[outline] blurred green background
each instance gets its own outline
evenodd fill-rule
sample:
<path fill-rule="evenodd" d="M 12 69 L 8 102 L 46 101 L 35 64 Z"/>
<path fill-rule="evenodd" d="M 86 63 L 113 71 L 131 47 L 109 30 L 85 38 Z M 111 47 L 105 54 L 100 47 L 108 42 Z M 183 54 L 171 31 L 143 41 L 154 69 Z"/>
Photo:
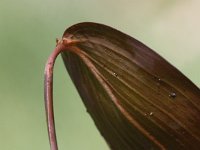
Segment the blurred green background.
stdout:
<path fill-rule="evenodd" d="M 20 0 L 16 1 L 12 0 L 0 0 L 0 150 L 49 150 L 43 96 L 43 75 L 45 63 L 55 46 L 55 39 L 62 36 L 65 29 L 74 24 L 79 22 L 88 21 L 103 23 L 118 29 L 134 37 L 147 45 L 163 56 L 180 70 L 198 86 L 200 86 L 200 72 L 199 68 L 200 62 L 200 44 L 199 40 L 200 30 L 200 1 L 196 0 L 149 0 L 151 1 L 142 0 L 138 1 L 134 0 L 45 0 Z M 87 113 L 80 98 L 65 69 L 60 56 L 55 64 L 54 89 L 56 125 L 60 150 L 108 150 L 108 147 L 96 129 L 93 122 Z"/>

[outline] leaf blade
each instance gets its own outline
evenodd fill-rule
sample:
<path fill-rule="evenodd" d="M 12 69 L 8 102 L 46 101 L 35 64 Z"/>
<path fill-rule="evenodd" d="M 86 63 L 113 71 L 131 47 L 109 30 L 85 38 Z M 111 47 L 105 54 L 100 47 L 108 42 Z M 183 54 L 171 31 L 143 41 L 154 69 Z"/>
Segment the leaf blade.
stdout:
<path fill-rule="evenodd" d="M 196 149 L 200 142 L 200 132 L 198 125 L 200 122 L 199 114 L 200 106 L 200 92 L 198 88 L 179 71 L 170 64 L 164 59 L 149 48 L 138 41 L 127 35 L 112 28 L 103 25 L 92 23 L 82 23 L 71 27 L 64 33 L 63 38 L 73 40 L 82 41 L 69 48 L 73 50 L 61 52 L 66 67 L 80 94 L 90 114 L 101 133 L 112 148 L 116 150 L 121 149 L 145 149 L 150 148 L 159 149 L 186 149 L 191 148 Z M 136 127 L 131 126 L 130 122 L 123 114 L 110 99 L 110 94 L 106 88 L 102 86 L 103 83 L 99 82 L 91 70 L 91 63 L 97 71 L 101 78 L 119 100 L 120 104 L 143 129 L 151 136 L 156 138 L 150 139 L 139 132 L 140 130 Z M 85 62 L 81 59 L 80 54 L 87 58 L 89 62 Z M 77 51 L 76 54 L 75 56 L 73 51 Z"/>

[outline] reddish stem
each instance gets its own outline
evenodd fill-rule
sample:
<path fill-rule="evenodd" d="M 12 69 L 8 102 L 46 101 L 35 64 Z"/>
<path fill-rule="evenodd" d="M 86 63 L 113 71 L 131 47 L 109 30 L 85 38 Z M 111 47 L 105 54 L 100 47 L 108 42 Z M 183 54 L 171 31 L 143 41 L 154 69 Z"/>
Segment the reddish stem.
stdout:
<path fill-rule="evenodd" d="M 44 92 L 46 115 L 48 128 L 48 132 L 50 144 L 51 150 L 58 150 L 58 148 L 56 136 L 55 123 L 54 119 L 53 100 L 53 70 L 56 58 L 62 51 L 67 50 L 71 50 L 67 48 L 71 47 L 70 46 L 81 41 L 72 41 L 71 39 L 63 38 L 61 40 L 57 40 L 57 45 L 55 49 L 50 56 L 47 61 L 45 68 L 45 73 L 44 88 Z"/>
<path fill-rule="evenodd" d="M 45 105 L 47 121 L 48 129 L 49 138 L 51 150 L 58 150 L 57 142 L 56 137 L 55 124 L 54 119 L 53 102 L 53 70 L 55 61 L 57 57 L 60 53 L 62 51 L 65 49 L 66 49 L 66 47 L 65 45 L 61 43 L 62 44 L 58 44 L 53 52 L 48 59 L 48 60 L 45 67 L 45 78 L 44 85 L 45 101 Z"/>

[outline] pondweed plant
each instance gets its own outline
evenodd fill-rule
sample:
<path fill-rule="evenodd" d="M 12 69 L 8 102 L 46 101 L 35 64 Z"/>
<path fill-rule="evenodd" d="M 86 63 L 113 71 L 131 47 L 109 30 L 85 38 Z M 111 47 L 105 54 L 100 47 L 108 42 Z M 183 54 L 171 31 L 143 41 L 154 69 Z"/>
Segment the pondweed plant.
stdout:
<path fill-rule="evenodd" d="M 81 23 L 72 26 L 65 31 L 62 39 L 58 41 L 55 49 L 48 59 L 45 70 L 45 98 L 47 121 L 51 150 L 58 150 L 56 138 L 53 109 L 53 96 L 52 92 L 53 86 L 53 68 L 56 57 L 61 54 L 67 70 L 79 93 L 88 111 L 95 123 L 98 129 L 112 150 L 171 150 L 200 150 L 200 90 L 190 80 L 158 54 L 137 40 L 115 29 L 101 24 L 93 23 Z"/>

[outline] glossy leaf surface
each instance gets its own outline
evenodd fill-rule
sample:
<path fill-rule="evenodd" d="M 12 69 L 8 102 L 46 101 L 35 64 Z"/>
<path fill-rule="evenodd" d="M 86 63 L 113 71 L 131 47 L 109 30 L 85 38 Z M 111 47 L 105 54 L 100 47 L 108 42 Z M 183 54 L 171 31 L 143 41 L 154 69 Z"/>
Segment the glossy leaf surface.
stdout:
<path fill-rule="evenodd" d="M 63 42 L 59 44 L 65 45 L 65 49 L 61 52 L 64 63 L 89 113 L 93 119 L 98 129 L 109 145 L 112 150 L 144 150 L 165 149 L 176 150 L 199 149 L 200 145 L 200 90 L 187 78 L 183 74 L 152 50 L 135 39 L 119 31 L 104 25 L 93 23 L 81 23 L 68 28 L 63 35 Z M 66 44 L 65 41 L 70 41 L 74 44 Z"/>

